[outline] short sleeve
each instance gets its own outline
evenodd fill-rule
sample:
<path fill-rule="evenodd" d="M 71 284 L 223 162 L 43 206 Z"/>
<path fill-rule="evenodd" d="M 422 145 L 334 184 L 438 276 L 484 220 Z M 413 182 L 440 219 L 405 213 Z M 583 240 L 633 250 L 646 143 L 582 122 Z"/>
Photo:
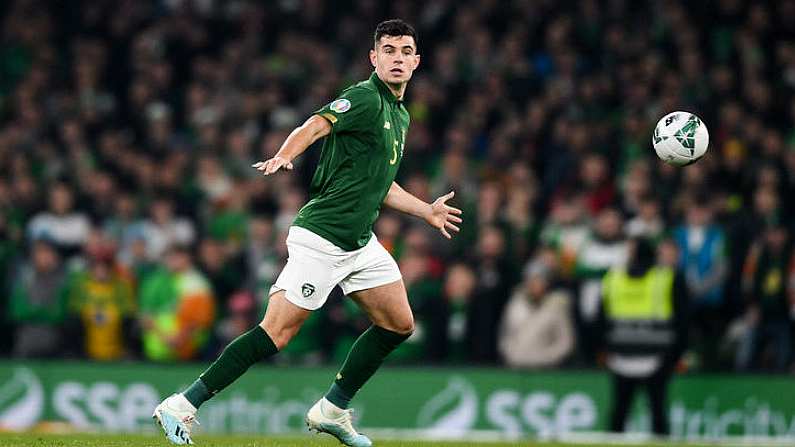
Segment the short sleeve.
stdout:
<path fill-rule="evenodd" d="M 332 132 L 361 131 L 369 129 L 378 115 L 380 107 L 380 98 L 378 93 L 372 90 L 361 87 L 354 87 L 345 91 L 336 99 L 313 113 L 327 119 L 332 125 Z"/>

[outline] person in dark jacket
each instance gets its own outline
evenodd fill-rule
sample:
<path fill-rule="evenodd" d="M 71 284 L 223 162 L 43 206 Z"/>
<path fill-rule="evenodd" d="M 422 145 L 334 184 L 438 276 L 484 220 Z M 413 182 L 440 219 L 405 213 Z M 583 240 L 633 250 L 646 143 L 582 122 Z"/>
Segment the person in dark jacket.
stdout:
<path fill-rule="evenodd" d="M 751 246 L 744 265 L 741 291 L 747 304 L 747 309 L 744 317 L 749 327 L 741 341 L 737 352 L 736 368 L 743 371 L 762 368 L 784 373 L 789 365 L 791 354 L 791 340 L 790 301 L 793 295 L 793 281 L 788 280 L 795 267 L 795 257 L 793 253 L 793 243 L 784 224 L 779 221 L 770 223 Z M 772 364 L 766 365 L 762 358 L 762 353 L 771 350 L 774 354 Z"/>

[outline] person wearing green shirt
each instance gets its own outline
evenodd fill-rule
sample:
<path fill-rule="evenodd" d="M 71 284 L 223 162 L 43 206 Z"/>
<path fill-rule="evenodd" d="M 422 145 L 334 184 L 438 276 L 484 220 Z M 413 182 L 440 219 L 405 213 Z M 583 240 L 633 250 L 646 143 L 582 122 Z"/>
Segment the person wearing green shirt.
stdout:
<path fill-rule="evenodd" d="M 382 205 L 421 218 L 448 238 L 459 229 L 461 211 L 445 203 L 455 195 L 452 191 L 429 204 L 403 190 L 394 180 L 403 157 L 409 116 L 403 101 L 406 87 L 420 61 L 415 30 L 402 20 L 390 20 L 378 24 L 369 56 L 374 71 L 370 78 L 348 88 L 336 99 L 320 109 L 289 135 L 275 156 L 253 166 L 266 175 L 293 168 L 293 160 L 319 139 L 325 138 L 319 163 L 310 186 L 310 199 L 299 212 L 288 234 L 289 261 L 271 289 L 267 310 L 261 323 L 229 344 L 217 360 L 187 389 L 166 399 L 156 408 L 153 416 L 162 427 L 168 439 L 177 444 L 191 443 L 190 430 L 199 406 L 238 378 L 253 364 L 273 355 L 285 346 L 311 314 L 323 305 L 333 287 L 337 285 L 361 307 L 373 323 L 355 342 L 328 393 L 309 410 L 305 419 L 310 429 L 331 434 L 345 445 L 359 447 L 372 446 L 371 440 L 352 428 L 350 400 L 379 367 L 386 356 L 410 336 L 414 329 L 414 320 L 400 272 L 395 261 L 371 232 Z"/>
<path fill-rule="evenodd" d="M 69 285 L 70 279 L 69 274 L 52 240 L 44 238 L 33 242 L 28 260 L 19 267 L 13 276 L 14 280 L 10 292 L 8 307 L 9 319 L 14 331 L 12 355 L 18 358 L 48 358 L 61 355 L 71 350 L 68 338 L 64 336 L 63 324 L 66 320 Z"/>

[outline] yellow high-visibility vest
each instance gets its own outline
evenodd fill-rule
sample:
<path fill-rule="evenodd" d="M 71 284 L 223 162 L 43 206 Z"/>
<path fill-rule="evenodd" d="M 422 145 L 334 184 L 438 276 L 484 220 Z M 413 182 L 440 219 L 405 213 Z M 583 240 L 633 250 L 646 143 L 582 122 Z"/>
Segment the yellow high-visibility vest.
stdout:
<path fill-rule="evenodd" d="M 675 339 L 675 333 L 672 326 L 673 314 L 673 291 L 674 273 L 670 268 L 655 267 L 650 269 L 642 277 L 631 277 L 622 269 L 615 268 L 610 270 L 603 279 L 603 297 L 606 317 L 609 321 L 609 329 L 605 337 L 612 351 L 628 353 L 655 353 L 671 345 Z"/>
<path fill-rule="evenodd" d="M 631 277 L 622 269 L 611 269 L 604 278 L 602 284 L 603 297 L 607 317 L 612 320 L 651 320 L 666 321 L 671 319 L 673 314 L 673 291 L 674 273 L 672 269 L 665 267 L 653 267 L 643 277 Z"/>

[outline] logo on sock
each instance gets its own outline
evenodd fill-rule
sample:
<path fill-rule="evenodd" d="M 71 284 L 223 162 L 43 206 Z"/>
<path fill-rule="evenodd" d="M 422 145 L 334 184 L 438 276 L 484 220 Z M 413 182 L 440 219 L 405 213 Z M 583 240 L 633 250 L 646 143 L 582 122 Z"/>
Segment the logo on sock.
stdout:
<path fill-rule="evenodd" d="M 311 284 L 305 282 L 302 286 L 302 293 L 305 298 L 307 298 L 312 295 L 315 291 L 315 287 Z"/>

